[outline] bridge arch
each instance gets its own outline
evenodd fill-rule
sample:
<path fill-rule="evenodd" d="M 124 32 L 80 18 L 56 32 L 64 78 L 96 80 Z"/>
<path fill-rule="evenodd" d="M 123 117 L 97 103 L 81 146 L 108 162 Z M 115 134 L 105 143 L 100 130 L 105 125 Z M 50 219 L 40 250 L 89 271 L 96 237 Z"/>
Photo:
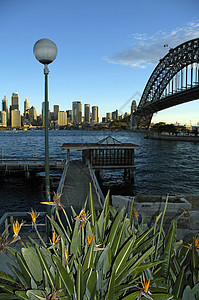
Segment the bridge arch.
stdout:
<path fill-rule="evenodd" d="M 199 60 L 199 38 L 185 42 L 181 44 L 174 48 L 171 48 L 167 54 L 161 59 L 151 75 L 146 85 L 138 105 L 137 112 L 135 113 L 137 120 L 136 119 L 137 126 L 135 127 L 139 127 L 139 123 L 142 118 L 147 125 L 143 127 L 149 127 L 153 113 L 158 111 L 184 102 L 189 101 L 196 99 L 196 93 L 189 100 L 178 102 L 174 101 L 166 104 L 166 96 L 173 95 L 177 92 L 183 92 L 184 90 L 193 89 L 199 86 L 199 70 L 198 66 Z M 180 73 L 181 86 L 174 91 L 173 85 L 174 76 L 177 80 L 177 75 Z M 171 91 L 169 91 L 168 95 L 164 96 L 163 93 L 167 90 L 168 86 Z M 188 73 L 190 77 L 190 84 L 188 84 Z M 191 65 L 191 68 L 188 67 Z M 198 90 L 197 93 L 198 96 Z"/>

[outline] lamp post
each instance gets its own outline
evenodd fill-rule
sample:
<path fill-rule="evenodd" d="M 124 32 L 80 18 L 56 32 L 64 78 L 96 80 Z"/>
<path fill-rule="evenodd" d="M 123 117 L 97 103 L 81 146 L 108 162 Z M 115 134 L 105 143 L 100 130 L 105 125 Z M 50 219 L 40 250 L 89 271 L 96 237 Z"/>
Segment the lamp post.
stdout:
<path fill-rule="evenodd" d="M 45 113 L 44 111 L 45 119 L 45 171 L 45 176 L 46 198 L 46 202 L 50 202 L 50 188 L 49 169 L 49 151 L 48 130 L 48 120 L 49 122 L 48 113 L 49 108 L 48 101 L 48 75 L 49 73 L 48 64 L 52 63 L 55 59 L 57 55 L 57 47 L 54 42 L 48 39 L 43 38 L 39 40 L 35 43 L 33 48 L 33 52 L 37 60 L 44 65 L 45 85 Z M 49 217 L 51 214 L 50 206 L 47 205 L 47 208 L 46 212 Z M 49 236 L 50 226 L 49 227 L 49 223 L 47 220 L 47 236 Z"/>

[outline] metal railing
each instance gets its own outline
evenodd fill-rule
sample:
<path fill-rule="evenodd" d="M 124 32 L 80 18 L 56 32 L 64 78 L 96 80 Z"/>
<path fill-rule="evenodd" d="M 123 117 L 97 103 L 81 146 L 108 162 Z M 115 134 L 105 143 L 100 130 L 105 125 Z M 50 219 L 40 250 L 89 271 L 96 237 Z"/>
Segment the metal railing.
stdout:
<path fill-rule="evenodd" d="M 30 232 L 32 226 L 32 222 L 30 214 L 27 212 L 6 212 L 0 219 L 0 229 L 1 233 L 3 232 L 6 236 L 11 233 L 12 229 L 12 224 L 13 226 L 14 221 L 18 220 L 20 224 L 23 220 L 24 223 L 20 231 L 20 233 L 27 233 L 28 231 Z M 39 217 L 38 215 L 37 229 L 45 228 L 45 232 L 46 230 L 46 223 L 47 225 L 46 218 L 46 212 L 38 212 Z M 42 220 L 42 224 L 41 222 Z"/>
<path fill-rule="evenodd" d="M 102 207 L 104 202 L 105 202 L 105 198 L 102 192 L 96 177 L 94 170 L 93 170 L 91 165 L 88 161 L 88 168 L 92 181 L 96 194 L 98 198 L 98 200 L 101 205 Z"/>

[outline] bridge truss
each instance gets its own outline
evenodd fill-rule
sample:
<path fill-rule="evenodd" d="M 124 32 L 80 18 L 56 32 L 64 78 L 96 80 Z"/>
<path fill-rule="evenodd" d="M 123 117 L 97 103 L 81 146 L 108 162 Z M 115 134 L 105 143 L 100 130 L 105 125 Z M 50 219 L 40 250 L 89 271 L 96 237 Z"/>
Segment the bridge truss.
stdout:
<path fill-rule="evenodd" d="M 148 128 L 150 124 L 153 114 L 154 113 L 167 108 L 193 100 L 199 99 L 199 38 L 197 38 L 170 49 L 167 55 L 161 59 L 151 75 L 146 85 L 137 109 L 133 116 L 134 127 L 141 128 Z"/>

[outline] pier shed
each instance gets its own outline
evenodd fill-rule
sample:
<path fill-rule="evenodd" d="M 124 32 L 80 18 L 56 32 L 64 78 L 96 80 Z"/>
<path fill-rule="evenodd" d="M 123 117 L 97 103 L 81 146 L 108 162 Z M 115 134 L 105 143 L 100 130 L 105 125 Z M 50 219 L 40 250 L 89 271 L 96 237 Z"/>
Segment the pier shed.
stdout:
<path fill-rule="evenodd" d="M 82 162 L 85 164 L 91 164 L 92 168 L 99 171 L 105 169 L 124 169 L 126 174 L 128 170 L 128 172 L 130 177 L 134 177 L 134 172 L 135 168 L 134 161 L 134 150 L 142 147 L 131 143 L 123 143 L 117 140 L 109 135 L 105 138 L 96 143 L 65 143 L 60 147 L 67 150 L 67 156 L 68 162 L 70 159 L 70 150 L 75 149 L 82 150 Z"/>

